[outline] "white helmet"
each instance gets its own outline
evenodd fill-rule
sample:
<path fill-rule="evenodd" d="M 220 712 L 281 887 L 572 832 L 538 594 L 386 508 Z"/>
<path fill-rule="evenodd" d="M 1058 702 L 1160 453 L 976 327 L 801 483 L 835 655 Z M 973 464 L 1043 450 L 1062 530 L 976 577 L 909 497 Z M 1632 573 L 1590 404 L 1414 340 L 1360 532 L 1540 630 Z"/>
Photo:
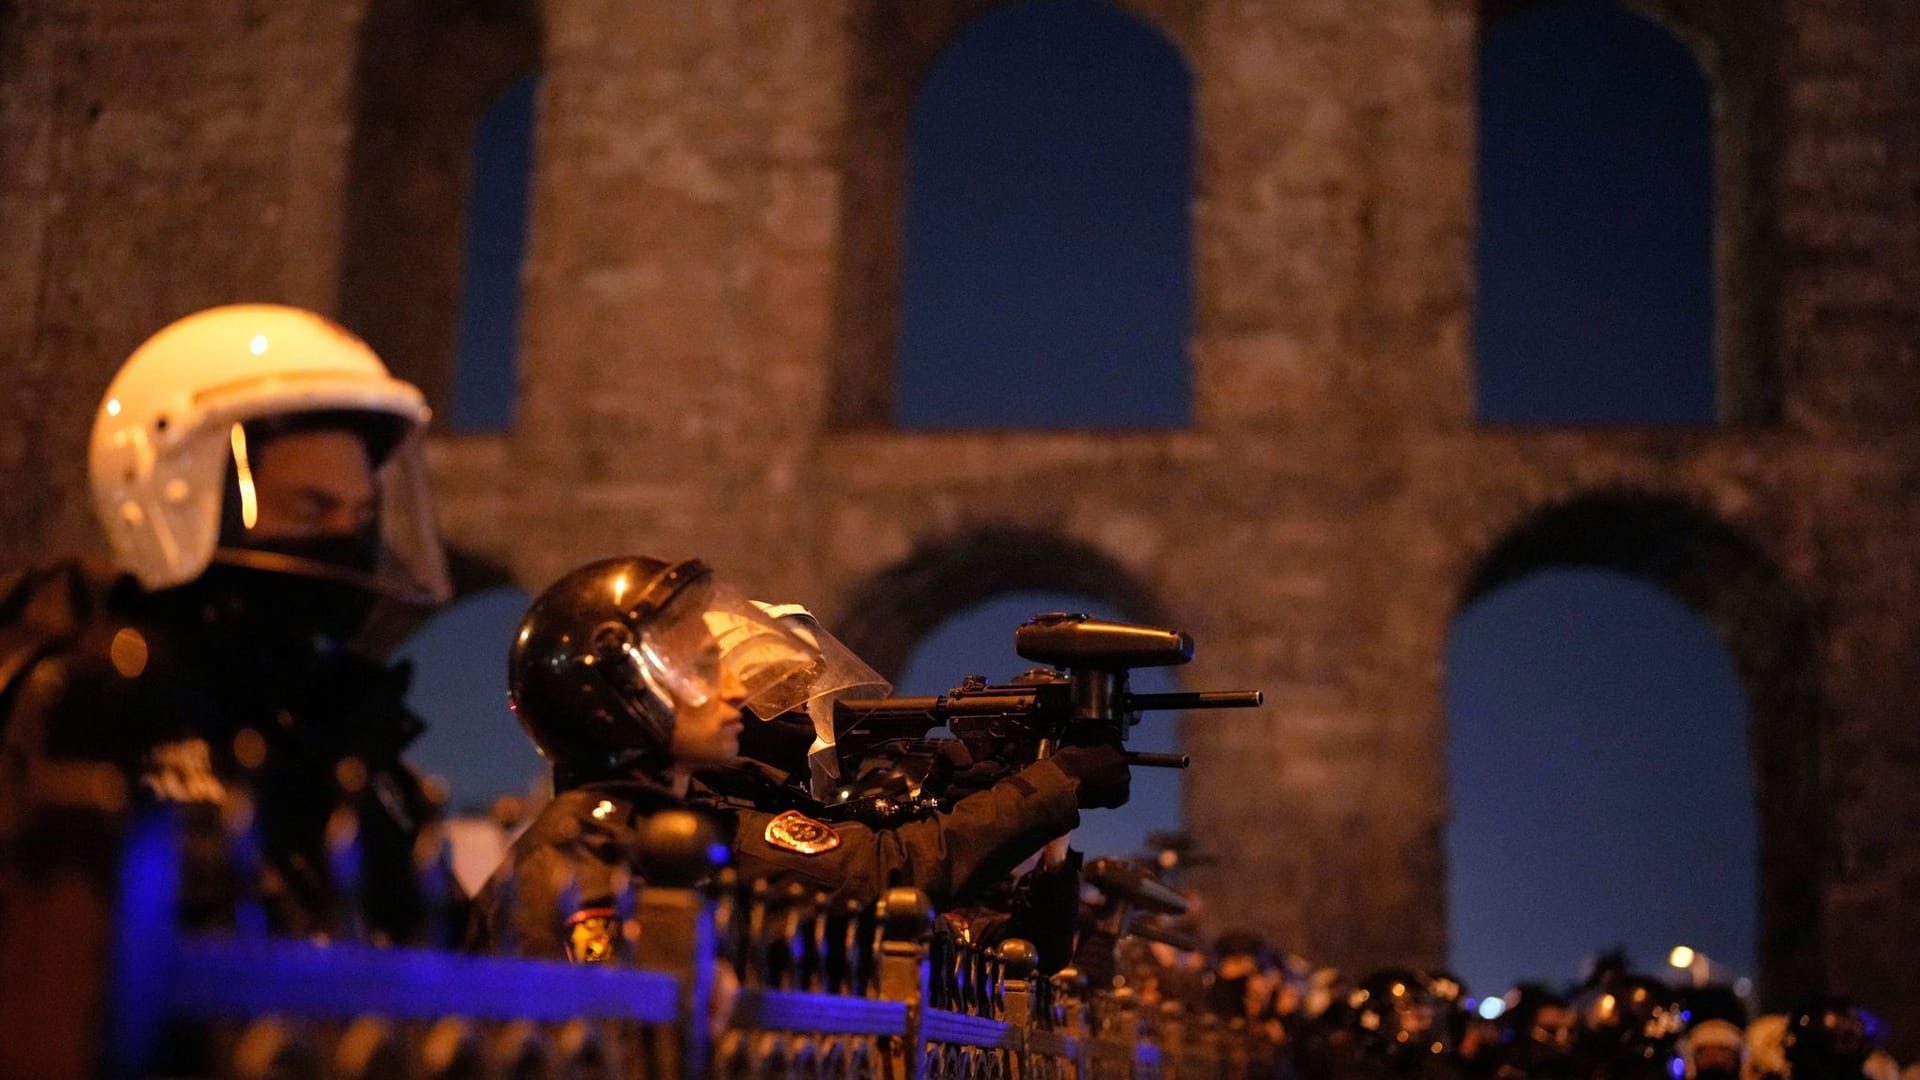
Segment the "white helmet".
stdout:
<path fill-rule="evenodd" d="M 422 600 L 444 600 L 450 593 L 444 559 L 432 523 L 420 443 L 430 412 L 419 389 L 392 376 L 367 344 L 333 321 L 302 309 L 270 304 L 218 306 L 183 318 L 160 330 L 137 349 L 117 373 L 100 405 L 92 431 L 89 468 L 94 504 L 120 567 L 154 590 L 185 583 L 204 573 L 219 545 L 229 464 L 246 452 L 239 424 L 264 418 L 319 411 L 341 411 L 393 418 L 403 437 L 377 466 L 384 562 L 380 573 Z"/>

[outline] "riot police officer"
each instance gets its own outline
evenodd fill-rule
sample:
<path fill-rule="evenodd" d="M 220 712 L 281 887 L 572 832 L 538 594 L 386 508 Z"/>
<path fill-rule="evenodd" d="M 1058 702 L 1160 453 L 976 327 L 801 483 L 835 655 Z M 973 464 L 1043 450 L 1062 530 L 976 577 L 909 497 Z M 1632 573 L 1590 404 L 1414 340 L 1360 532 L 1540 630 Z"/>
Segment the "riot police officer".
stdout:
<path fill-rule="evenodd" d="M 218 307 L 182 319 L 157 332 L 126 360 L 100 403 L 92 433 L 89 476 L 93 502 L 114 556 L 110 571 L 70 562 L 35 572 L 14 590 L 20 613 L 0 636 L 0 715 L 6 747 L 0 770 L 0 828 L 9 868 L 19 870 L 28 833 L 74 800 L 76 775 L 100 806 L 161 805 L 220 834 L 190 833 L 186 915 L 193 922 L 230 922 L 239 899 L 254 894 L 269 928 L 295 934 L 360 935 L 376 940 L 418 939 L 425 913 L 413 888 L 417 839 L 434 807 L 400 753 L 422 726 L 401 700 L 409 679 L 355 650 L 351 640 L 382 597 L 427 606 L 448 597 L 447 576 L 426 500 L 421 444 L 429 412 L 418 389 L 393 377 L 364 342 L 326 318 L 288 306 L 258 304 Z"/>
<path fill-rule="evenodd" d="M 1828 994 L 1815 994 L 1802 1001 L 1787 1020 L 1782 1045 L 1790 1076 L 1795 1080 L 1861 1080 L 1865 1063 L 1873 1048 L 1866 1020 L 1858 1006 L 1849 998 Z"/>
<path fill-rule="evenodd" d="M 1607 973 L 1579 996 L 1574 1005 L 1578 1020 L 1578 1045 L 1585 1062 L 1594 1075 L 1623 1080 L 1662 1080 L 1672 1074 L 1676 1043 L 1684 1027 L 1684 1011 L 1677 991 L 1650 977 L 1620 971 Z"/>
<path fill-rule="evenodd" d="M 1424 973 L 1405 968 L 1386 968 L 1371 974 L 1348 994 L 1342 1015 L 1351 1037 L 1328 1043 L 1322 1064 L 1324 1076 L 1357 1078 L 1402 1077 L 1451 1078 L 1457 1074 L 1448 1055 L 1452 1048 L 1450 1006 Z"/>
<path fill-rule="evenodd" d="M 831 659 L 818 643 L 803 640 L 697 562 L 625 557 L 596 562 L 565 575 L 535 600 L 518 629 L 509 657 L 510 698 L 517 717 L 552 766 L 556 797 L 515 844 L 506 863 L 476 899 L 470 946 L 591 962 L 614 956 L 617 898 L 632 873 L 644 879 L 647 868 L 634 865 L 638 829 L 649 816 L 665 808 L 690 805 L 702 810 L 730 841 L 734 863 L 743 878 L 766 878 L 853 898 L 872 898 L 890 886 L 913 885 L 944 905 L 1004 877 L 1022 860 L 1077 824 L 1079 807 L 1119 805 L 1129 776 L 1118 748 L 1081 748 L 1030 767 L 986 791 L 962 799 L 947 813 L 884 830 L 850 822 L 829 824 L 796 809 L 775 812 L 701 796 L 695 774 L 736 755 L 745 707 L 771 717 L 812 698 Z M 734 646 L 741 636 L 755 641 L 752 650 Z"/>

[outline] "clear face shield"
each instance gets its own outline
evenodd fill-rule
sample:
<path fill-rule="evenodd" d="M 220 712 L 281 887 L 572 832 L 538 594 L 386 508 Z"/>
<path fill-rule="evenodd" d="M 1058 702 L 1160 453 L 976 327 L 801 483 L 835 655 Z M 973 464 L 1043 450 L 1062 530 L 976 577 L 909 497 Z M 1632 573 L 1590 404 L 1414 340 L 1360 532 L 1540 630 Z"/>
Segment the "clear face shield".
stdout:
<path fill-rule="evenodd" d="M 642 683 L 660 700 L 669 703 L 674 710 L 697 709 L 726 694 L 730 688 L 722 660 L 723 647 L 709 620 L 708 605 L 714 597 L 728 591 L 710 582 L 701 582 L 675 595 L 660 612 L 648 619 L 634 640 L 622 637 L 620 646 Z"/>
<path fill-rule="evenodd" d="M 748 709 L 765 721 L 804 708 L 817 736 L 808 749 L 808 788 L 820 799 L 839 784 L 839 763 L 834 746 L 833 701 L 842 694 L 853 692 L 884 696 L 892 685 L 826 630 L 800 605 L 770 605 L 752 602 L 750 614 L 733 605 L 711 612 L 711 621 L 730 664 L 749 691 Z M 767 633 L 768 625 L 779 633 Z"/>
<path fill-rule="evenodd" d="M 813 715 L 817 732 L 823 719 L 831 736 L 831 698 L 853 689 L 887 691 L 891 685 L 798 607 L 771 607 L 746 600 L 725 585 L 716 585 L 708 602 L 706 622 L 720 646 L 722 661 L 746 691 L 745 706 L 764 721 L 804 707 Z"/>
<path fill-rule="evenodd" d="M 406 430 L 379 456 L 373 448 L 379 443 L 349 421 L 336 428 L 317 420 L 264 438 L 253 423 L 232 422 L 198 449 L 209 459 L 202 468 L 213 476 L 227 474 L 215 561 L 348 585 L 373 596 L 421 607 L 445 602 L 452 594 L 445 559 L 433 520 L 421 429 Z M 369 448 L 364 464 L 349 451 L 343 455 L 334 436 L 362 439 Z"/>

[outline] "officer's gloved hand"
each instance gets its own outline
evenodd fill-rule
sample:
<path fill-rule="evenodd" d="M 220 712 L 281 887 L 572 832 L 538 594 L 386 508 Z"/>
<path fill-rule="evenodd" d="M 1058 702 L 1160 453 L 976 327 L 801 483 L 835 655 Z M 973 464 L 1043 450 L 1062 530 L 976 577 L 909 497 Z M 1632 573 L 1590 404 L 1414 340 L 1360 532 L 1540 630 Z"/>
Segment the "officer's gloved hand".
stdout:
<path fill-rule="evenodd" d="M 1079 808 L 1116 808 L 1126 804 L 1130 794 L 1130 770 L 1123 750 L 1111 744 L 1099 744 L 1090 746 L 1066 746 L 1055 753 L 1052 759 L 1077 783 L 1076 798 Z"/>

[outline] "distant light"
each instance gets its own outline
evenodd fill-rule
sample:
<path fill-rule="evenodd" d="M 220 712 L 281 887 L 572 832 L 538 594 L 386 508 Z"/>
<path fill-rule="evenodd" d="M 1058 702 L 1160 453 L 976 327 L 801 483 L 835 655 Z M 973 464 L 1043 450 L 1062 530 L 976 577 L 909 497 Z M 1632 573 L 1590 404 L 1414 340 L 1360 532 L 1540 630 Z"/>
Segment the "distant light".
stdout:
<path fill-rule="evenodd" d="M 143 635 L 135 628 L 128 626 L 118 630 L 111 640 L 109 654 L 113 666 L 120 675 L 129 679 L 138 677 L 146 667 L 149 655 L 149 647 Z"/>
<path fill-rule="evenodd" d="M 1675 947 L 1670 954 L 1669 961 L 1670 966 L 1679 969 L 1689 968 L 1694 964 L 1696 957 L 1695 951 L 1689 947 L 1682 945 Z"/>
<path fill-rule="evenodd" d="M 233 751 L 236 761 L 246 769 L 255 769 L 263 764 L 267 755 L 267 744 L 260 732 L 252 728 L 243 728 L 233 738 Z"/>
<path fill-rule="evenodd" d="M 251 340 L 249 344 L 250 353 L 255 356 L 261 356 L 267 351 L 268 345 L 268 340 L 266 336 L 257 334 Z"/>
<path fill-rule="evenodd" d="M 106 410 L 108 415 L 117 417 L 121 412 L 121 403 L 116 399 L 109 399 L 106 405 Z"/>
<path fill-rule="evenodd" d="M 1687 1061 L 1681 1057 L 1673 1057 L 1668 1064 L 1668 1069 L 1674 1080 L 1684 1080 L 1687 1069 Z"/>
<path fill-rule="evenodd" d="M 1752 994 L 1753 988 L 1753 984 L 1751 979 L 1745 977 L 1741 977 L 1734 982 L 1733 987 L 1734 993 L 1738 996 L 1743 998 L 1748 997 Z"/>
<path fill-rule="evenodd" d="M 715 865 L 724 865 L 730 861 L 731 853 L 731 846 L 725 843 L 716 843 L 709 846 L 707 853 L 710 862 Z"/>
<path fill-rule="evenodd" d="M 1499 997 L 1489 996 L 1481 1001 L 1478 1008 L 1478 1014 L 1482 1019 L 1493 1020 L 1499 1018 L 1506 1010 L 1506 1003 Z"/>
<path fill-rule="evenodd" d="M 615 806 L 610 800 L 600 800 L 593 810 L 591 815 L 597 820 L 604 820 L 615 811 Z"/>

